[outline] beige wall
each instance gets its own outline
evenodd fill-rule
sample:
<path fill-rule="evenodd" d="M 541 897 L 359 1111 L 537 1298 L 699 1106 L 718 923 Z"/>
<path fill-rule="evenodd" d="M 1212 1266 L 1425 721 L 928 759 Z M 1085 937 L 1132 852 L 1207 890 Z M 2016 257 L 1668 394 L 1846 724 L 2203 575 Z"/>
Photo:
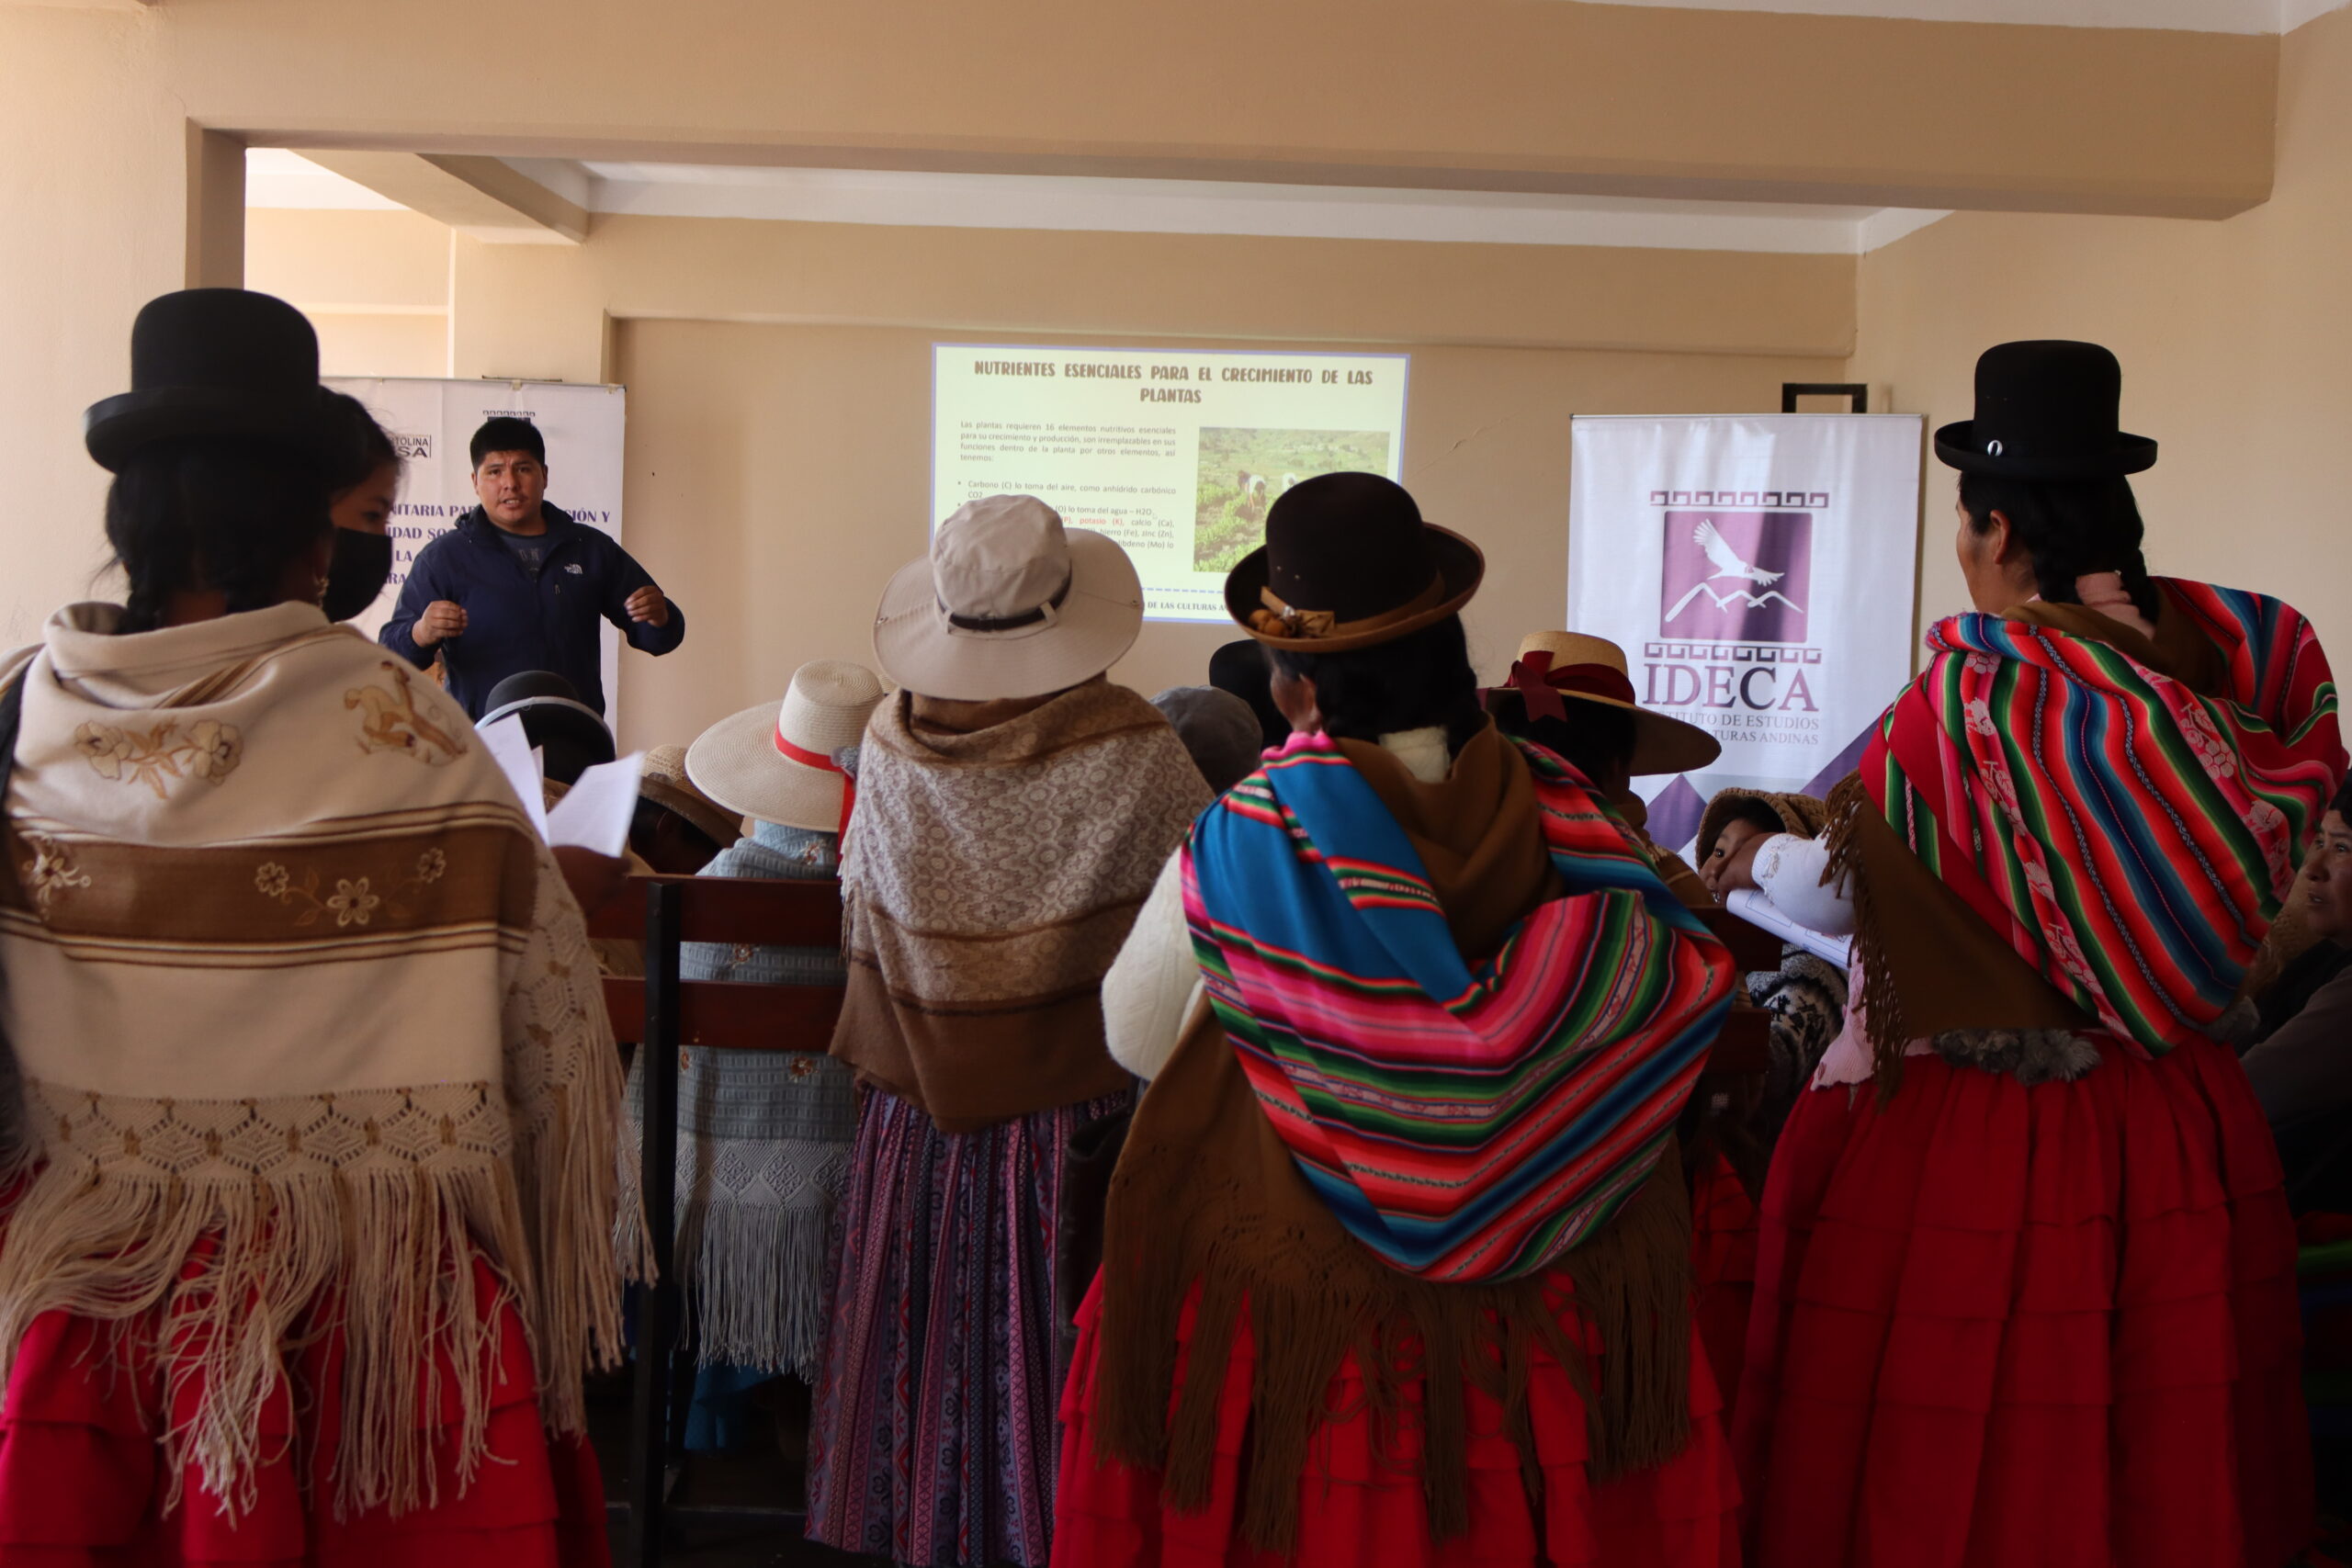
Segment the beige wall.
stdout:
<path fill-rule="evenodd" d="M 141 302 L 187 282 L 187 222 L 188 144 L 184 112 L 159 90 L 151 28 L 141 15 L 41 8 L 0 9 L 0 479 L 6 513 L 0 516 L 0 644 L 27 641 L 58 604 L 87 596 L 107 557 L 98 527 L 106 477 L 82 452 L 81 411 L 127 383 L 129 325 Z"/>
<path fill-rule="evenodd" d="M 617 371 L 631 388 L 626 505 L 630 547 L 689 611 L 691 634 L 680 652 L 658 660 L 625 655 L 621 694 L 625 745 L 687 739 L 727 712 L 779 696 L 793 667 L 812 658 L 870 660 L 871 612 L 888 573 L 926 548 L 930 503 L 930 331 L 630 320 L 617 333 Z M 1474 658 L 1498 672 L 1525 630 L 1557 625 L 1565 605 L 1569 415 L 1580 412 L 1777 410 L 1781 380 L 1826 378 L 1836 361 L 1813 358 L 1422 346 L 1414 349 L 1404 478 L 1430 516 L 1467 534 L 1487 549 L 1492 570 L 1468 615 Z M 1148 694 L 1167 685 L 1203 682 L 1209 651 L 1238 634 L 1217 626 L 1151 623 L 1114 676 Z"/>
<path fill-rule="evenodd" d="M 1414 352 L 1405 476 L 1429 506 L 1490 547 L 1498 568 L 1472 620 L 1484 651 L 1507 658 L 1521 632 L 1555 621 L 1565 604 L 1567 421 L 1574 412 L 1770 411 L 1782 380 L 1831 378 L 1853 344 L 1851 256 L 971 230 L 663 219 L 601 219 L 582 246 L 485 245 L 410 214 L 256 212 L 246 231 L 250 276 L 312 310 L 331 360 L 367 311 L 445 305 L 455 375 L 622 380 L 631 385 L 627 542 L 690 611 L 690 640 L 670 659 L 625 658 L 620 690 L 625 739 L 638 745 L 687 738 L 724 713 L 778 694 L 792 668 L 812 657 L 869 658 L 870 609 L 888 573 L 925 547 L 930 522 L 930 343 L 944 336 L 1212 345 L 1378 345 Z M 1153 625 L 1119 675 L 1148 691 L 1202 679 L 1216 629 Z M 392 342 L 354 373 L 413 374 Z"/>
<path fill-rule="evenodd" d="M 2268 204 L 2222 222 L 1960 213 L 1862 259 L 1853 378 L 1891 384 L 1898 411 L 1928 413 L 1931 425 L 1969 417 L 1973 358 L 1988 344 L 2022 337 L 2073 337 L 2109 344 L 2124 365 L 2124 426 L 2160 441 L 2158 466 L 2133 481 L 2148 527 L 2146 554 L 2153 569 L 2281 594 L 2310 614 L 2341 661 L 2352 659 L 2352 520 L 2341 462 L 2352 424 L 2352 12 L 2335 12 L 2289 36 L 2282 54 L 2276 190 Z M 1954 472 L 1929 464 L 1922 608 L 1928 616 L 1963 607 L 1964 596 L 1951 545 Z"/>
<path fill-rule="evenodd" d="M 333 376 L 354 375 L 437 377 L 448 374 L 450 348 L 449 309 L 452 234 L 447 226 L 411 211 L 254 209 L 246 212 L 244 285 L 300 303 L 320 332 L 322 373 Z"/>

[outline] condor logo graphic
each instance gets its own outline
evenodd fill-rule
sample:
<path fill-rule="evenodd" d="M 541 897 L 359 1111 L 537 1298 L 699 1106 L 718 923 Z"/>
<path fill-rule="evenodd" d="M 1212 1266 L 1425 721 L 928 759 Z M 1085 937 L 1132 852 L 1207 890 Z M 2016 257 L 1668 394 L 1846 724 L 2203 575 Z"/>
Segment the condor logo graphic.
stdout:
<path fill-rule="evenodd" d="M 1812 513 L 1792 511 L 1668 509 L 1664 513 L 1660 635 L 1675 637 L 1729 642 L 1801 643 L 1808 640 Z"/>

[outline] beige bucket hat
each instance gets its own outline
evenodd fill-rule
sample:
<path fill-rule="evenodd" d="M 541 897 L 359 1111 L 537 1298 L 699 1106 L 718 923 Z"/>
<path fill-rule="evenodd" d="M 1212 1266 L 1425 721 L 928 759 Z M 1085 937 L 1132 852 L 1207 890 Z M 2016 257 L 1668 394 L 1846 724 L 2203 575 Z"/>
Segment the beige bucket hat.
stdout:
<path fill-rule="evenodd" d="M 876 615 L 873 649 L 889 679 L 912 692 L 950 700 L 984 701 L 1044 695 L 1080 683 L 1104 671 L 1131 648 L 1142 626 L 1143 598 L 1138 575 L 1122 547 L 1101 533 L 1065 528 L 1058 513 L 1031 495 L 997 495 L 968 502 L 940 525 L 928 555 L 899 570 L 886 588 Z"/>
<path fill-rule="evenodd" d="M 1623 649 L 1608 639 L 1567 631 L 1544 631 L 1524 637 L 1510 676 L 1502 686 L 1493 689 L 1489 701 L 1525 700 L 1530 687 L 1545 689 L 1563 700 L 1601 704 L 1629 711 L 1635 715 L 1634 749 L 1629 770 L 1634 775 L 1681 773 L 1707 767 L 1721 756 L 1721 742 L 1704 729 L 1644 707 L 1636 702 Z"/>
<path fill-rule="evenodd" d="M 869 716 L 885 695 L 883 684 L 872 671 L 854 662 L 820 660 L 796 670 L 785 699 L 740 712 L 712 726 L 688 748 L 684 767 L 694 784 L 725 807 L 757 819 L 810 830 L 838 831 L 844 826 L 854 792 L 833 755 L 860 742 Z"/>

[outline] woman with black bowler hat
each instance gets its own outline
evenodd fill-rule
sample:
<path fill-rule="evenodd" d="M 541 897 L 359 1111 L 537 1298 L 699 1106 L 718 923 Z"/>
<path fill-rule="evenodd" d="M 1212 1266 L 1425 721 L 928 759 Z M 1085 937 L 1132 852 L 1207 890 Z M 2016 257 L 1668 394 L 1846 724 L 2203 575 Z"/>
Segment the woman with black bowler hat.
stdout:
<path fill-rule="evenodd" d="M 2307 622 L 2275 598 L 2147 573 L 2129 476 L 2154 464 L 2155 443 L 2118 430 L 2120 372 L 2111 354 L 2087 343 L 2002 344 L 1978 361 L 1974 418 L 1938 432 L 1938 457 L 1961 471 L 1958 556 L 1975 608 L 1930 627 L 1927 671 L 1891 706 L 1857 773 L 1834 790 L 1823 840 L 1758 834 L 1716 872 L 1721 887 L 1771 883 L 1810 923 L 1852 930 L 1857 957 L 1846 1021 L 1779 1139 L 1766 1189 L 1758 1285 L 1736 1422 L 1752 1562 L 1770 1568 L 1884 1564 L 2278 1568 L 2312 1533 L 2312 1486 L 2300 1384 L 2295 1247 L 2277 1153 L 2243 1068 L 2215 1035 L 2345 765 L 2326 661 Z"/>
<path fill-rule="evenodd" d="M 1266 541 L 1227 578 L 1227 610 L 1266 649 L 1291 736 L 1197 820 L 1151 892 L 1102 989 L 1108 1046 L 1119 1063 L 1149 1080 L 1111 1185 L 1100 1270 L 1066 1390 L 1054 1563 L 1072 1568 L 1143 1564 L 1713 1568 L 1736 1557 L 1736 1499 L 1716 1391 L 1690 1322 L 1690 1214 L 1672 1134 L 1731 996 L 1733 964 L 1584 776 L 1543 747 L 1506 737 L 1481 705 L 1460 615 L 1484 574 L 1476 546 L 1423 520 L 1411 496 L 1382 476 L 1342 472 L 1305 480 L 1274 502 Z"/>
<path fill-rule="evenodd" d="M 619 1352 L 614 1224 L 618 1066 L 582 919 L 558 868 L 456 703 L 321 609 L 336 572 L 329 498 L 350 481 L 353 424 L 318 384 L 316 338 L 293 307 L 256 292 L 204 288 L 152 300 L 131 329 L 132 389 L 88 411 L 86 447 L 112 475 L 105 532 L 129 583 L 125 603 L 66 605 L 35 648 L 0 660 L 0 1561 L 454 1568 L 605 1562 L 604 1506 L 584 1430 L 582 1373 Z"/>

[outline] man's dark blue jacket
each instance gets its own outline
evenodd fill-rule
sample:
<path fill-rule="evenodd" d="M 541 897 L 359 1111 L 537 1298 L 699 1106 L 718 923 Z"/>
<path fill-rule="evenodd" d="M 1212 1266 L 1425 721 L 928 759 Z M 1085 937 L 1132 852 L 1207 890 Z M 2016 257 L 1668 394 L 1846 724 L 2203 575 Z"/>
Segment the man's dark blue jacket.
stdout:
<path fill-rule="evenodd" d="M 654 581 L 608 534 L 578 523 L 554 505 L 542 504 L 548 548 L 538 578 L 534 582 L 479 505 L 416 555 L 396 608 L 379 636 L 383 646 L 421 668 L 430 666 L 437 648 L 447 662 L 449 692 L 477 721 L 485 712 L 484 700 L 498 682 L 517 672 L 545 670 L 563 675 L 599 715 L 605 711 L 598 620 L 610 620 L 639 650 L 659 655 L 678 648 L 684 635 L 684 615 L 673 601 L 665 626 L 631 621 L 625 607 L 628 596 Z M 430 604 L 444 599 L 467 611 L 467 631 L 433 647 L 418 648 L 410 636 L 414 622 Z"/>

